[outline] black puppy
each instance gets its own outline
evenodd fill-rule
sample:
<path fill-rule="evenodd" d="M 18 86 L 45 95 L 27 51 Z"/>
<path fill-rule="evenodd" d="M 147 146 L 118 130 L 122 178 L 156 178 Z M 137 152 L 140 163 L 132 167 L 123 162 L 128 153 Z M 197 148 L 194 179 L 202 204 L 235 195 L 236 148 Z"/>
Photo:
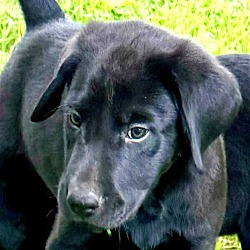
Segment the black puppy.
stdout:
<path fill-rule="evenodd" d="M 0 223 L 1 228 L 0 232 L 1 246 L 3 246 L 3 241 L 6 240 L 4 249 L 16 249 L 20 243 L 19 250 L 34 249 L 44 249 L 45 243 L 51 228 L 56 210 L 56 205 L 53 196 L 39 179 L 28 162 L 20 156 L 13 159 L 7 164 L 6 168 L 0 170 L 1 181 L 1 195 L 4 195 L 5 199 L 4 203 L 1 203 L 1 219 L 4 215 L 5 223 L 3 218 Z M 250 103 L 249 99 L 250 95 L 250 76 L 249 72 L 250 62 L 250 56 L 246 55 L 229 55 L 217 57 L 221 63 L 234 73 L 238 80 L 242 90 L 243 102 L 239 115 L 225 135 L 229 182 L 228 205 L 221 235 L 228 234 L 238 233 L 242 245 L 242 249 L 250 249 L 249 242 L 250 228 L 248 224 L 249 208 L 249 191 L 250 170 L 249 166 L 250 158 L 250 141 L 249 137 L 250 133 Z M 120 229 L 118 235 L 116 231 L 112 232 L 112 238 L 105 236 L 98 240 L 98 244 L 103 244 L 111 249 L 137 249 L 135 246 L 132 248 L 125 233 Z"/>
<path fill-rule="evenodd" d="M 238 233 L 238 234 L 243 250 L 250 250 L 250 55 L 229 55 L 227 56 L 218 56 L 219 61 L 231 71 L 235 75 L 238 80 L 242 94 L 243 99 L 243 103 L 238 116 L 230 128 L 225 134 L 224 139 L 225 137 L 226 152 L 228 167 L 228 197 L 226 214 L 221 234 L 229 234 Z"/>
<path fill-rule="evenodd" d="M 46 249 L 95 249 L 95 245 L 104 230 L 117 228 L 126 232 L 131 240 L 125 248 L 130 249 L 134 248 L 147 249 L 166 247 L 170 249 L 213 249 L 218 235 L 221 229 L 226 207 L 226 171 L 223 141 L 220 136 L 236 117 L 241 103 L 241 97 L 235 77 L 214 58 L 190 41 L 170 34 L 160 29 L 139 22 L 93 23 L 83 26 L 68 21 L 59 7 L 53 0 L 21 0 L 21 4 L 27 24 L 27 32 L 23 40 L 15 51 L 0 78 L 1 93 L 0 108 L 1 112 L 0 129 L 0 164 L 2 169 L 15 155 L 23 155 L 31 163 L 58 201 L 58 212 L 53 230 L 47 242 Z M 4 249 L 10 249 L 8 240 L 4 236 L 0 243 Z M 18 248 L 18 243 L 14 243 L 12 249 Z"/>

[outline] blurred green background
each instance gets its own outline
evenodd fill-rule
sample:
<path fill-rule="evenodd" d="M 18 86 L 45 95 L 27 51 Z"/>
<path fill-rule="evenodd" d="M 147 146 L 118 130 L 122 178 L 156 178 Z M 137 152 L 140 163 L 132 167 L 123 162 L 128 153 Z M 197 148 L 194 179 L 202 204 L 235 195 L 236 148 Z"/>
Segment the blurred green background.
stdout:
<path fill-rule="evenodd" d="M 166 1 L 162 0 L 139 0 L 137 1 L 127 0 L 57 0 L 69 18 L 79 22 L 85 23 L 91 20 L 107 21 L 118 20 L 138 19 L 159 26 L 163 27 L 177 34 L 192 38 L 209 52 L 215 55 L 233 53 L 250 53 L 250 0 L 170 0 Z M 18 5 L 17 0 L 1 0 L 0 5 L 0 71 L 4 65 L 14 47 L 24 34 L 25 28 L 21 12 Z M 236 236 L 230 237 L 220 237 L 216 246 L 216 250 L 241 249 Z"/>
<path fill-rule="evenodd" d="M 186 36 L 191 36 L 207 50 L 215 55 L 229 53 L 243 53 L 250 52 L 250 0 L 170 0 L 166 1 L 162 0 L 139 0 L 135 1 L 129 0 L 58 0 L 63 9 L 71 19 L 85 23 L 90 20 L 116 20 L 139 19 L 173 31 L 178 34 Z M 17 41 L 19 41 L 25 31 L 25 27 L 23 21 L 21 13 L 16 0 L 0 0 L 0 70 L 8 58 L 10 53 Z"/>

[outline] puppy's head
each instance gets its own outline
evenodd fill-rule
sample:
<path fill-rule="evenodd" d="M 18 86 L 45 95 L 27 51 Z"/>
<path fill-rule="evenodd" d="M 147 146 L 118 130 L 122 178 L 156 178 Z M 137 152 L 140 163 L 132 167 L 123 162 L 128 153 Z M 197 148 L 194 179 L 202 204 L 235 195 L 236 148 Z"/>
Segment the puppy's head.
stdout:
<path fill-rule="evenodd" d="M 90 224 L 100 228 L 109 228 L 116 227 L 133 216 L 141 205 L 149 192 L 154 188 L 162 174 L 172 166 L 178 155 L 188 144 L 192 153 L 189 158 L 194 161 L 197 170 L 201 173 L 207 170 L 202 162 L 202 155 L 210 143 L 223 132 L 236 115 L 241 99 L 235 78 L 214 59 L 197 46 L 185 40 L 139 22 L 108 24 L 90 24 L 78 36 L 67 55 L 62 61 L 54 79 L 39 101 L 31 117 L 35 123 L 50 117 L 60 105 L 64 111 L 64 130 L 65 168 L 62 174 L 59 191 L 59 205 L 66 214 L 76 220 L 83 220 Z"/>

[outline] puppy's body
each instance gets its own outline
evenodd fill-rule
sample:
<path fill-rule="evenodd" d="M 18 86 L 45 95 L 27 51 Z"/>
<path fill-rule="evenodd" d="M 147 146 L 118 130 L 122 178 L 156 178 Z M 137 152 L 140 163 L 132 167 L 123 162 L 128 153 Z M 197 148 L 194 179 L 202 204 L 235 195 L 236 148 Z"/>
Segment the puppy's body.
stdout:
<path fill-rule="evenodd" d="M 94 249 L 93 244 L 105 229 L 118 227 L 126 232 L 134 245 L 142 249 L 161 247 L 188 249 L 213 249 L 221 228 L 226 206 L 226 173 L 223 141 L 219 136 L 232 121 L 236 115 L 241 102 L 241 98 L 235 78 L 212 57 L 190 42 L 140 22 L 130 22 L 103 24 L 93 23 L 84 27 L 67 21 L 54 1 L 38 1 L 36 8 L 43 5 L 47 14 L 32 14 L 33 2 L 21 1 L 28 27 L 28 32 L 10 60 L 0 78 L 1 96 L 0 108 L 1 112 L 0 131 L 0 162 L 2 169 L 7 159 L 19 154 L 24 155 L 31 163 L 58 200 L 59 210 L 53 231 L 47 243 L 47 249 Z M 0 243 L 4 249 L 16 249 L 20 241 L 7 240 L 3 236 Z"/>
<path fill-rule="evenodd" d="M 221 63 L 227 67 L 237 78 L 239 83 L 243 99 L 243 103 L 238 116 L 232 125 L 226 132 L 224 136 L 225 140 L 228 171 L 228 193 L 227 210 L 225 219 L 221 234 L 231 234 L 238 233 L 239 238 L 243 249 L 250 249 L 250 202 L 250 143 L 250 55 L 229 55 L 227 56 L 220 56 L 218 57 Z"/>

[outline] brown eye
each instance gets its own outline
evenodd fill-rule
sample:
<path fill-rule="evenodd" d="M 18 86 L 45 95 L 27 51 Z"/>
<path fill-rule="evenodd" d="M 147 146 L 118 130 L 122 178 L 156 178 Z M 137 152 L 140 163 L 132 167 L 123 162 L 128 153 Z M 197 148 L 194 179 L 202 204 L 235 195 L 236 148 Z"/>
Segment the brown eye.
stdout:
<path fill-rule="evenodd" d="M 82 122 L 81 118 L 78 114 L 74 113 L 71 113 L 69 116 L 70 123 L 75 126 L 78 127 L 80 127 Z"/>
<path fill-rule="evenodd" d="M 148 129 L 141 127 L 134 127 L 129 130 L 127 135 L 130 140 L 139 141 L 140 139 L 140 141 L 144 139 L 148 133 Z"/>

